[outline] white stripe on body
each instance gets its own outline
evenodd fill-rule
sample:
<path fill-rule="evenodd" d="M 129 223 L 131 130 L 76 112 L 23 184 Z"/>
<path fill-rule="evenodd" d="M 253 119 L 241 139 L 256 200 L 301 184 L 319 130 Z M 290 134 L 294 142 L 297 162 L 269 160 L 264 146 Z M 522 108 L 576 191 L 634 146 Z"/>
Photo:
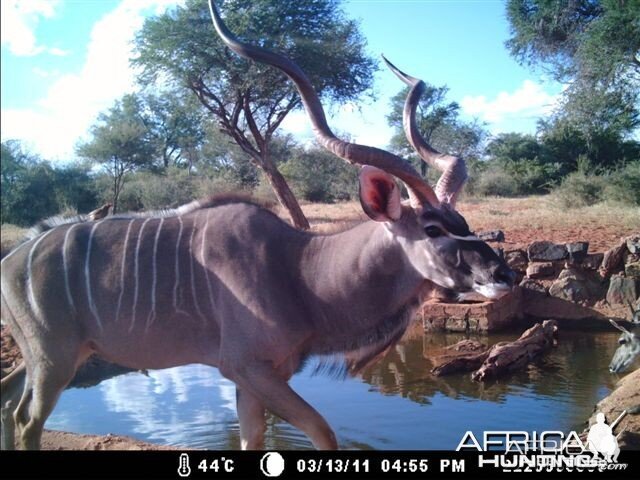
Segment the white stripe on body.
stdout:
<path fill-rule="evenodd" d="M 192 295 L 193 300 L 196 311 L 204 323 L 206 320 L 200 308 L 197 297 L 195 286 L 195 272 L 193 250 L 193 241 L 195 230 L 196 230 L 195 225 L 196 218 L 194 218 L 190 237 L 189 246 L 190 272 L 190 276 Z"/>
<path fill-rule="evenodd" d="M 41 241 L 54 231 L 53 229 L 46 232 L 35 241 L 30 250 L 28 255 L 27 264 L 27 296 L 30 307 L 37 320 L 42 321 L 43 319 L 42 313 L 39 306 L 36 301 L 32 278 L 32 271 L 33 255 L 37 247 Z"/>
<path fill-rule="evenodd" d="M 180 243 L 183 232 L 183 228 L 184 226 L 182 218 L 179 215 L 177 218 L 180 225 L 175 250 L 175 281 L 173 289 L 173 308 L 176 313 L 186 314 L 188 313 L 179 308 L 180 303 L 178 297 L 178 292 L 180 276 L 180 267 L 179 263 L 180 251 Z"/>
<path fill-rule="evenodd" d="M 211 309 L 213 315 L 215 311 L 215 307 L 213 298 L 213 294 L 208 269 L 206 265 L 205 253 L 207 233 L 207 230 L 209 222 L 209 216 L 210 210 L 205 211 L 206 219 L 204 229 L 202 234 L 201 253 L 201 259 L 207 285 L 208 293 Z"/>
<path fill-rule="evenodd" d="M 94 302 L 91 290 L 90 273 L 90 261 L 93 237 L 98 226 L 104 222 L 103 220 L 94 224 L 90 232 L 85 260 L 85 269 L 84 267 L 86 289 L 89 307 L 97 323 L 101 332 L 103 330 L 103 326 L 96 306 Z"/>
<path fill-rule="evenodd" d="M 158 243 L 162 227 L 165 217 L 161 218 L 155 235 L 153 251 L 152 274 L 151 302 L 151 309 L 147 319 L 147 322 L 145 328 L 145 333 L 147 332 L 150 326 L 154 322 L 156 315 L 156 298 L 157 276 L 157 257 Z"/>
<path fill-rule="evenodd" d="M 138 296 L 139 288 L 139 251 L 141 243 L 143 232 L 145 225 L 153 218 L 148 218 L 143 222 L 139 231 L 136 246 L 134 261 L 134 299 L 132 309 L 132 315 L 131 324 L 129 328 L 129 333 L 133 330 L 136 318 L 136 313 Z"/>
<path fill-rule="evenodd" d="M 121 263 L 120 286 L 120 291 L 117 305 L 115 322 L 117 323 L 119 321 L 119 317 L 121 306 L 122 301 L 124 293 L 124 281 L 126 261 L 128 242 L 132 226 L 135 220 L 133 219 L 129 221 L 125 237 L 124 242 L 123 254 Z"/>
<path fill-rule="evenodd" d="M 80 224 L 74 224 L 66 231 L 63 244 L 62 251 L 63 267 L 65 286 L 66 293 L 67 299 L 73 314 L 76 310 L 71 291 L 69 279 L 69 273 L 68 256 L 67 252 L 69 239 L 71 231 Z"/>

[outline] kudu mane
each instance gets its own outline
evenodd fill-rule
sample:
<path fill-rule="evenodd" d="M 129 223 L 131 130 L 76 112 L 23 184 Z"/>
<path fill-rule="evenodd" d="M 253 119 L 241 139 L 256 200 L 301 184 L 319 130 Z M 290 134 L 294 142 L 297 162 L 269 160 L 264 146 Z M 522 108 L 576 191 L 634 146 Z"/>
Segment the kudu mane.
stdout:
<path fill-rule="evenodd" d="M 110 218 L 130 219 L 137 218 L 165 218 L 178 216 L 188 214 L 198 210 L 217 207 L 235 203 L 242 203 L 252 205 L 273 213 L 268 202 L 261 202 L 248 195 L 232 193 L 213 195 L 197 200 L 192 201 L 175 208 L 162 209 L 139 212 L 128 212 L 110 216 Z M 45 219 L 38 222 L 30 228 L 21 243 L 31 240 L 43 233 L 59 226 L 92 221 L 86 214 L 79 214 L 78 215 L 68 216 L 56 215 Z"/>

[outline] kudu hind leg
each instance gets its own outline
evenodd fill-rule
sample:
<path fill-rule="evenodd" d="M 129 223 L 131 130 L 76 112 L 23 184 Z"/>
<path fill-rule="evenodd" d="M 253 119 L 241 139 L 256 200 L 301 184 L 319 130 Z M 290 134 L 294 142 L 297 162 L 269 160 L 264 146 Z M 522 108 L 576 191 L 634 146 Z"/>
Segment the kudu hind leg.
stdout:
<path fill-rule="evenodd" d="M 236 394 L 237 412 L 239 421 L 241 446 L 242 450 L 258 450 L 264 448 L 264 435 L 266 427 L 265 418 L 265 409 L 259 399 L 249 391 L 236 387 Z"/>
<path fill-rule="evenodd" d="M 334 433 L 324 418 L 290 387 L 288 383 L 269 366 L 265 364 L 256 364 L 242 368 L 242 372 L 236 372 L 233 379 L 240 388 L 253 394 L 260 403 L 270 411 L 305 433 L 310 439 L 315 447 L 322 450 L 337 449 L 338 445 Z"/>

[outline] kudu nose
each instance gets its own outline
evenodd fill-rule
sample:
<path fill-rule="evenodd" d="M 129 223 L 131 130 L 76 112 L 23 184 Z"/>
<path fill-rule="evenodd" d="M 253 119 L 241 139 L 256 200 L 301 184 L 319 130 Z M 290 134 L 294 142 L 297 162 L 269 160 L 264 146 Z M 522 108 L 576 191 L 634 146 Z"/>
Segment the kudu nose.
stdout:
<path fill-rule="evenodd" d="M 515 281 L 516 277 L 516 273 L 510 268 L 506 264 L 502 264 L 497 266 L 493 272 L 493 278 L 496 283 L 501 283 L 506 285 L 512 287 Z"/>

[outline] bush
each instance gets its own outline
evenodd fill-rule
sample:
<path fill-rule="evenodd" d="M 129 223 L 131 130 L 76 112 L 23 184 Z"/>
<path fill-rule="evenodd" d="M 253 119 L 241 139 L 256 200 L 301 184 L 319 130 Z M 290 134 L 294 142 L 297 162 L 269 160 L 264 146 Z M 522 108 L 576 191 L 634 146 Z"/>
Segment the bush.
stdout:
<path fill-rule="evenodd" d="M 605 201 L 617 202 L 629 205 L 640 205 L 640 161 L 634 161 L 617 170 L 599 175 L 590 174 L 580 171 L 572 173 L 566 177 L 562 183 L 554 192 L 563 207 L 578 207 L 591 205 Z"/>
<path fill-rule="evenodd" d="M 628 164 L 624 167 L 610 174 L 604 188 L 604 197 L 608 200 L 631 205 L 636 205 L 640 206 L 640 161 L 636 161 Z"/>
<path fill-rule="evenodd" d="M 518 193 L 518 184 L 513 176 L 504 170 L 497 168 L 492 168 L 482 173 L 478 179 L 474 182 L 473 191 L 468 192 L 478 195 L 485 196 L 516 196 Z"/>
<path fill-rule="evenodd" d="M 328 203 L 336 201 L 353 199 L 357 197 L 358 181 L 358 169 L 343 160 L 324 150 L 316 149 L 305 150 L 299 149 L 289 161 L 282 165 L 281 170 L 296 196 L 312 202 L 324 202 Z"/>
<path fill-rule="evenodd" d="M 573 172 L 564 179 L 559 187 L 555 189 L 554 193 L 562 206 L 568 208 L 588 206 L 598 203 L 603 200 L 606 183 L 606 178 L 603 176 L 591 175 L 580 172 Z"/>
<path fill-rule="evenodd" d="M 175 168 L 169 168 L 164 175 L 152 174 L 148 174 L 140 175 L 140 198 L 142 205 L 145 210 L 155 210 L 173 208 L 188 203 L 194 199 L 194 187 L 193 177 L 189 176 L 186 170 Z"/>

